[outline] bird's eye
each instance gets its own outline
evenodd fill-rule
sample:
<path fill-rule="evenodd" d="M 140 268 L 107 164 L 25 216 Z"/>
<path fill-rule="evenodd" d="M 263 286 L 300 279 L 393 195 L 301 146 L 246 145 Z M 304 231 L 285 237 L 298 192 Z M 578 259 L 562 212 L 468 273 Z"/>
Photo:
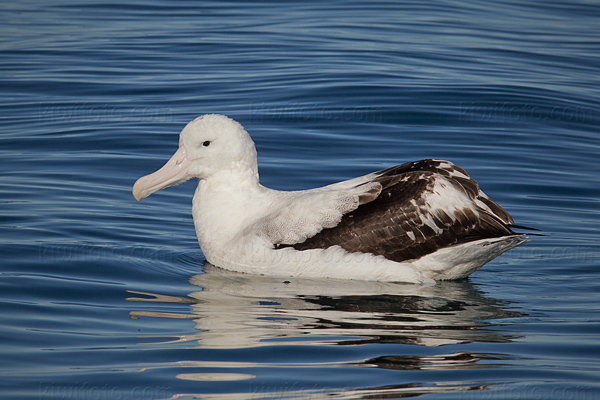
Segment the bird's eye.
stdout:
<path fill-rule="evenodd" d="M 202 144 L 203 147 L 207 147 L 212 143 L 209 141 L 204 141 Z"/>

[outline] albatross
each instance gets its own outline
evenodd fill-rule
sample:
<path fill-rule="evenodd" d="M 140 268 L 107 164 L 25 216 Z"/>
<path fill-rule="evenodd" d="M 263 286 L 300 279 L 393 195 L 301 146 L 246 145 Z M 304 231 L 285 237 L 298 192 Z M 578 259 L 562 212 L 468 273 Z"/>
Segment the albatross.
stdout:
<path fill-rule="evenodd" d="M 223 115 L 211 114 L 193 119 L 180 133 L 178 149 L 169 161 L 159 170 L 136 181 L 133 187 L 133 195 L 138 201 L 157 191 L 198 177 L 198 183 L 192 203 L 194 225 L 201 250 L 209 264 L 233 271 L 271 276 L 325 278 L 420 283 L 464 278 L 494 258 L 526 241 L 526 236 L 515 233 L 513 219 L 505 210 L 485 195 L 466 171 L 448 161 L 429 159 L 406 163 L 352 179 L 310 190 L 284 191 L 270 189 L 260 184 L 254 142 L 241 124 Z"/>

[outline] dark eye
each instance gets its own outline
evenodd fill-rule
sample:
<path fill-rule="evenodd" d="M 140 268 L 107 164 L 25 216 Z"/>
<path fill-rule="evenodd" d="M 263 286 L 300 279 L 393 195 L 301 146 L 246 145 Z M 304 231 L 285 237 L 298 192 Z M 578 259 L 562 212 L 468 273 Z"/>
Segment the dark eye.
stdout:
<path fill-rule="evenodd" d="M 209 141 L 204 141 L 202 144 L 203 147 L 207 147 L 212 143 Z"/>

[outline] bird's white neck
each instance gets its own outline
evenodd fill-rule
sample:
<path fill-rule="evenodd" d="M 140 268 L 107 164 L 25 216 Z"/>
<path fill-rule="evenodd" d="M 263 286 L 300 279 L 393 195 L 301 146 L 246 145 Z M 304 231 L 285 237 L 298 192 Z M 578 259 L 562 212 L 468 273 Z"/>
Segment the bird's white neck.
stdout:
<path fill-rule="evenodd" d="M 269 198 L 276 192 L 260 185 L 257 173 L 249 169 L 243 170 L 234 169 L 220 171 L 207 178 L 199 181 L 193 200 L 193 218 L 199 244 L 208 260 L 212 252 L 222 253 L 236 239 L 236 235 L 244 231 L 245 226 L 250 226 L 256 217 L 268 212 Z"/>

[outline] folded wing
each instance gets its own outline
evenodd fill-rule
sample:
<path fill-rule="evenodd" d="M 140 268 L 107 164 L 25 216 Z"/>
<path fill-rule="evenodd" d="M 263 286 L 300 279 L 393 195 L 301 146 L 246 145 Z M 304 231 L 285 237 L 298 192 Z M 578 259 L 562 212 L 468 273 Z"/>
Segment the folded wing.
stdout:
<path fill-rule="evenodd" d="M 404 164 L 367 175 L 369 179 L 352 188 L 339 190 L 355 197 L 354 206 L 340 208 L 341 215 L 330 218 L 320 218 L 327 223 L 317 223 L 313 230 L 305 235 L 275 241 L 277 248 L 292 247 L 297 250 L 304 250 L 339 246 L 349 252 L 371 253 L 399 262 L 419 258 L 445 247 L 482 239 L 514 235 L 510 228 L 513 221 L 508 213 L 484 194 L 464 170 L 447 161 L 437 160 L 423 160 Z M 365 193 L 359 201 L 361 191 Z M 331 185 L 332 190 L 337 186 Z"/>

